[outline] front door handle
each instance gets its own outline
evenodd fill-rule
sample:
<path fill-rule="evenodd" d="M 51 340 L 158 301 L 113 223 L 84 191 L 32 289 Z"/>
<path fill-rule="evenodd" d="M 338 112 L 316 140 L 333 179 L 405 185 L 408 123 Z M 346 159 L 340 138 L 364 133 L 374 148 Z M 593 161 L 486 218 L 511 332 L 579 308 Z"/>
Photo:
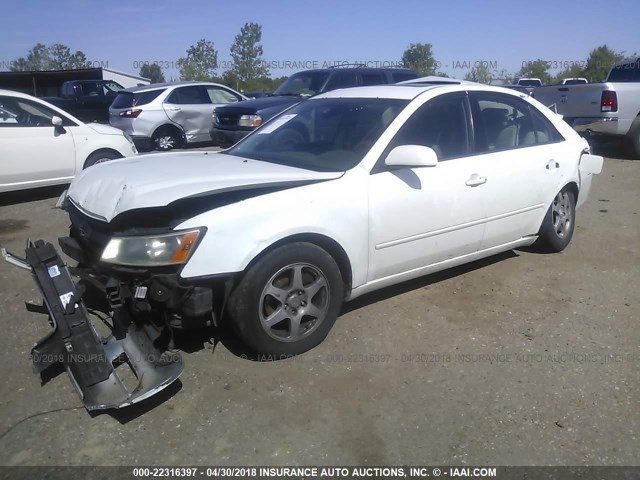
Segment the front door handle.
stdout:
<path fill-rule="evenodd" d="M 550 159 L 547 165 L 546 164 L 546 169 L 550 170 L 552 169 L 556 169 L 560 167 L 560 164 L 553 159 Z"/>
<path fill-rule="evenodd" d="M 179 111 L 182 109 L 179 107 L 168 107 L 168 110 L 173 111 Z"/>
<path fill-rule="evenodd" d="M 465 183 L 468 186 L 474 187 L 475 186 L 481 185 L 487 182 L 487 178 L 479 175 L 477 173 L 473 173 Z"/>

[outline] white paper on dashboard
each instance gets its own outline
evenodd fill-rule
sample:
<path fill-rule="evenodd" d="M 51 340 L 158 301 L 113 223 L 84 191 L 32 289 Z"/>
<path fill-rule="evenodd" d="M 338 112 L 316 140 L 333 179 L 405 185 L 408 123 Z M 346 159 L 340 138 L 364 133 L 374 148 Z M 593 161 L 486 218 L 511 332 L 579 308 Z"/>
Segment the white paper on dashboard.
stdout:
<path fill-rule="evenodd" d="M 258 132 L 258 134 L 269 134 L 271 133 L 298 115 L 296 114 L 285 114 L 275 120 Z"/>

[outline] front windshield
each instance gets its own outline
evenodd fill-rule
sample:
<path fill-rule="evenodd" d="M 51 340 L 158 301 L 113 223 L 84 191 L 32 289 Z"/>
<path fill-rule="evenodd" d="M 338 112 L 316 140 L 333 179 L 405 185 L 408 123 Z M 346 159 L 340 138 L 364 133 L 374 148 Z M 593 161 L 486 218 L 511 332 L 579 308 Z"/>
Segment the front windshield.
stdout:
<path fill-rule="evenodd" d="M 405 100 L 370 98 L 330 98 L 306 101 L 288 110 L 264 125 L 250 136 L 225 153 L 232 155 L 318 171 L 345 171 L 357 165 L 392 121 L 409 102 Z"/>
<path fill-rule="evenodd" d="M 319 71 L 308 71 L 294 74 L 290 77 L 279 87 L 275 90 L 274 95 L 285 95 L 309 97 L 318 94 L 326 81 L 330 73 Z"/>

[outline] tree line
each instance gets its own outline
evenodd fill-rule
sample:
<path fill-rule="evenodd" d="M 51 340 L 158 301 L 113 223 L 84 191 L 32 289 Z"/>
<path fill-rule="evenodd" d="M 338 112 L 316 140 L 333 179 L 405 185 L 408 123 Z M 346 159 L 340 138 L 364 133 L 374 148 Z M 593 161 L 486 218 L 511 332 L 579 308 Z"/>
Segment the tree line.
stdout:
<path fill-rule="evenodd" d="M 231 67 L 218 75 L 218 52 L 213 41 L 202 38 L 187 49 L 185 56 L 178 59 L 177 64 L 180 80 L 216 81 L 241 91 L 272 91 L 288 77 L 272 78 L 263 58 L 262 29 L 261 24 L 249 22 L 242 27 L 230 48 Z M 514 73 L 492 70 L 480 61 L 466 72 L 464 79 L 489 84 L 498 79 L 509 84 L 520 77 L 538 77 L 545 83 L 556 83 L 563 78 L 584 77 L 591 82 L 603 80 L 612 66 L 624 57 L 624 52 L 615 52 L 605 44 L 592 50 L 585 61 L 559 62 L 565 68 L 553 76 L 550 72 L 555 63 L 539 59 L 523 62 L 520 70 Z M 71 52 L 70 48 L 59 43 L 48 46 L 38 42 L 25 56 L 12 61 L 11 71 L 76 69 L 89 68 L 93 65 L 82 51 Z M 432 75 L 446 77 L 445 73 L 436 70 L 440 64 L 435 58 L 432 43 L 412 43 L 404 50 L 400 63 L 424 76 Z M 148 63 L 141 66 L 140 75 L 150 79 L 153 84 L 166 81 L 161 64 Z"/>

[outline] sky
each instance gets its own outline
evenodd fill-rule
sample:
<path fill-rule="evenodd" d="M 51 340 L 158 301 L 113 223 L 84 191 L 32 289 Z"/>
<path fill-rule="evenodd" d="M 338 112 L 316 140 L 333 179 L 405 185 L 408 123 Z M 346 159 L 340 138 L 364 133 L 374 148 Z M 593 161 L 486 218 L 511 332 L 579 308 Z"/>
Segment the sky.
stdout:
<path fill-rule="evenodd" d="M 0 44 L 0 70 L 8 70 L 11 61 L 26 54 L 38 42 L 46 44 L 63 43 L 73 51 L 82 50 L 95 65 L 137 74 L 143 62 L 161 62 L 167 80 L 178 77 L 176 62 L 192 44 L 203 38 L 214 42 L 218 51 L 219 75 L 230 65 L 229 48 L 245 22 L 256 22 L 262 26 L 263 58 L 270 63 L 272 76 L 288 75 L 298 70 L 343 62 L 366 62 L 373 67 L 399 62 L 410 43 L 431 43 L 440 71 L 460 79 L 476 62 L 483 62 L 492 70 L 515 73 L 527 62 L 540 58 L 552 63 L 552 74 L 571 62 L 585 61 L 590 50 L 605 43 L 615 51 L 640 52 L 640 0 L 586 0 L 579 2 L 552 0 L 520 1 L 422 0 L 369 1 L 361 0 L 326 0 L 306 1 L 284 0 L 230 2 L 213 0 L 150 0 L 101 2 L 88 0 L 0 0 L 6 6 L 3 10 L 3 40 Z"/>

